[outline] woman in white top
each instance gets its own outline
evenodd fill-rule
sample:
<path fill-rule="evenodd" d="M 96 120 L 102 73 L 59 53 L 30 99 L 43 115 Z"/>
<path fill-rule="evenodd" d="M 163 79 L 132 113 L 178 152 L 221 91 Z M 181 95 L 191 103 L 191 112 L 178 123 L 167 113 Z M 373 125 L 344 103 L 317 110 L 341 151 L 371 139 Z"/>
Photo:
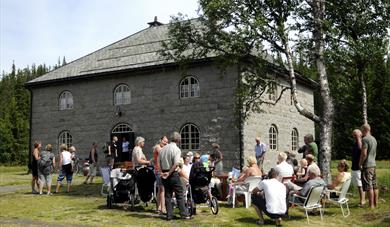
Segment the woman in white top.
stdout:
<path fill-rule="evenodd" d="M 150 165 L 151 162 L 147 160 L 142 150 L 142 147 L 143 149 L 145 143 L 145 139 L 142 137 L 137 137 L 135 141 L 135 146 L 132 153 L 132 162 L 133 168 L 140 165 Z"/>
<path fill-rule="evenodd" d="M 61 152 L 60 154 L 60 158 L 59 165 L 61 169 L 57 180 L 56 193 L 58 193 L 61 185 L 62 180 L 66 177 L 67 183 L 67 189 L 66 193 L 71 191 L 71 185 L 73 173 L 72 166 L 71 162 L 74 157 L 68 150 L 67 152 L 67 148 L 66 144 L 61 144 L 60 147 Z"/>

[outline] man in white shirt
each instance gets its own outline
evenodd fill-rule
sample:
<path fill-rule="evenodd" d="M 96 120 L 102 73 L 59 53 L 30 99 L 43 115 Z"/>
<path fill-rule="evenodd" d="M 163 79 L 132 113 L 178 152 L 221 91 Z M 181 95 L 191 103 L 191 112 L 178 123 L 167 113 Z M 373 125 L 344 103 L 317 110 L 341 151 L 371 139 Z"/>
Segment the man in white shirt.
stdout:
<path fill-rule="evenodd" d="M 264 224 L 263 212 L 268 216 L 276 221 L 276 225 L 281 225 L 282 217 L 287 213 L 286 194 L 286 188 L 284 184 L 277 180 L 278 174 L 276 170 L 272 168 L 268 174 L 268 179 L 264 180 L 260 182 L 257 188 L 253 189 L 252 194 L 252 199 L 254 207 L 260 219 L 255 223 L 260 224 Z"/>
<path fill-rule="evenodd" d="M 279 177 L 283 178 L 286 177 L 292 177 L 294 173 L 293 167 L 289 164 L 286 162 L 287 156 L 288 155 L 284 152 L 280 152 L 278 155 L 278 163 L 276 167 L 275 166 L 275 170 L 279 173 Z"/>

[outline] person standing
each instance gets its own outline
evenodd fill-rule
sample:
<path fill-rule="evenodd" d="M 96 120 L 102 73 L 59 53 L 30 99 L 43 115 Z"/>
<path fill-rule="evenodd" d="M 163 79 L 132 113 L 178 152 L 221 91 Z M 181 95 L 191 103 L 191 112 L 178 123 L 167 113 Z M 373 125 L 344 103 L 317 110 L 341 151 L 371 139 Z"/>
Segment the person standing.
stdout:
<path fill-rule="evenodd" d="M 162 149 L 168 142 L 168 138 L 164 135 L 159 141 L 159 143 L 154 146 L 153 151 L 153 155 L 155 166 L 154 166 L 156 177 L 156 185 L 158 188 L 156 199 L 157 213 L 163 215 L 161 214 L 166 213 L 165 203 L 164 194 L 164 187 L 162 183 L 161 176 L 161 172 L 158 160 L 159 155 Z"/>
<path fill-rule="evenodd" d="M 145 144 L 145 139 L 142 137 L 137 137 L 135 141 L 135 147 L 133 148 L 132 155 L 132 162 L 133 168 L 140 165 L 150 165 L 151 162 L 147 160 L 142 150 Z"/>
<path fill-rule="evenodd" d="M 92 145 L 89 155 L 89 171 L 87 176 L 84 182 L 84 184 L 87 184 L 88 180 L 89 178 L 90 180 L 90 182 L 88 183 L 92 184 L 93 179 L 96 175 L 97 167 L 98 156 L 97 151 L 98 144 L 95 142 L 93 142 Z"/>
<path fill-rule="evenodd" d="M 371 129 L 370 125 L 366 123 L 361 126 L 362 136 L 363 134 L 362 144 L 362 148 L 359 162 L 359 166 L 362 172 L 362 181 L 363 189 L 368 195 L 369 202 L 370 208 L 374 208 L 377 206 L 378 196 L 378 192 L 376 178 L 376 164 L 375 160 L 376 156 L 377 141 L 371 134 Z"/>
<path fill-rule="evenodd" d="M 360 207 L 364 206 L 365 202 L 365 192 L 363 191 L 361 177 L 361 173 L 359 165 L 362 143 L 362 133 L 359 129 L 355 129 L 352 134 L 353 135 L 354 143 L 352 150 L 352 168 L 351 166 L 352 174 L 352 182 L 355 187 L 357 186 L 358 188 L 360 201 L 359 205 Z"/>
<path fill-rule="evenodd" d="M 34 148 L 32 154 L 32 163 L 31 161 L 32 167 L 32 183 L 31 181 L 32 192 L 33 194 L 37 194 L 40 187 L 40 183 L 38 179 L 38 161 L 40 158 L 40 152 L 41 146 L 42 146 L 40 141 L 35 141 L 34 144 Z"/>
<path fill-rule="evenodd" d="M 221 150 L 220 152 L 220 148 L 219 144 L 215 143 L 212 143 L 212 146 L 213 150 L 211 154 L 215 155 L 214 156 L 214 161 L 215 175 L 217 176 L 222 175 L 223 171 L 223 161 L 222 163 L 223 157 Z"/>
<path fill-rule="evenodd" d="M 165 191 L 165 202 L 167 213 L 166 220 L 170 221 L 173 217 L 173 210 L 172 201 L 173 191 L 175 194 L 176 199 L 180 212 L 181 218 L 184 219 L 190 219 L 190 218 L 185 207 L 184 194 L 184 189 L 181 182 L 179 174 L 177 171 L 179 164 L 181 156 L 181 151 L 179 147 L 181 140 L 181 135 L 177 132 L 173 132 L 171 138 L 171 143 L 163 147 L 158 157 L 158 162 L 161 169 L 161 176 Z"/>
<path fill-rule="evenodd" d="M 123 162 L 128 161 L 130 160 L 129 149 L 129 142 L 125 139 L 127 138 L 123 137 L 122 144 L 121 160 Z"/>
<path fill-rule="evenodd" d="M 305 157 L 309 154 L 311 154 L 314 156 L 314 160 L 317 161 L 318 159 L 318 147 L 316 143 L 314 142 L 314 138 L 312 134 L 308 134 L 304 136 L 304 141 L 305 145 L 298 150 L 298 153 L 303 153 L 303 157 L 301 158 L 307 158 Z"/>
<path fill-rule="evenodd" d="M 55 165 L 55 157 L 53 153 L 51 152 L 52 150 L 52 146 L 51 144 L 47 144 L 45 148 L 45 151 L 41 152 L 41 156 L 40 158 L 38 172 L 40 183 L 39 190 L 39 194 L 42 195 L 43 191 L 43 187 L 46 183 L 47 187 L 47 195 L 51 195 L 52 173 L 53 169 Z"/>
<path fill-rule="evenodd" d="M 266 145 L 260 141 L 260 137 L 256 137 L 255 142 L 256 140 L 255 151 L 255 156 L 257 160 L 257 164 L 258 164 L 260 169 L 263 171 L 263 164 L 266 151 Z"/>
<path fill-rule="evenodd" d="M 112 169 L 114 166 L 114 161 L 118 156 L 118 146 L 117 142 L 118 140 L 117 136 L 113 136 L 112 138 L 112 142 L 109 144 L 108 148 L 107 161 L 109 165 Z"/>
<path fill-rule="evenodd" d="M 66 192 L 70 192 L 71 191 L 71 187 L 73 172 L 71 163 L 73 158 L 72 154 L 68 151 L 67 150 L 67 145 L 65 144 L 61 144 L 60 147 L 61 152 L 60 155 L 59 165 L 61 169 L 57 180 L 56 193 L 58 193 L 63 179 L 66 177 L 67 183 L 67 188 Z"/>

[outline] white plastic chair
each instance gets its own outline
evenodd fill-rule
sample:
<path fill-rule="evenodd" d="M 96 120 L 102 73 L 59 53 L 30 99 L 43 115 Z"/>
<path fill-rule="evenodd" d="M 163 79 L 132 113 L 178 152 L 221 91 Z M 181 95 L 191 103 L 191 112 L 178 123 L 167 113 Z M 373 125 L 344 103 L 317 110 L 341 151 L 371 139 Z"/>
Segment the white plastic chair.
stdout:
<path fill-rule="evenodd" d="M 290 201 L 291 204 L 299 206 L 305 209 L 305 213 L 307 218 L 308 224 L 309 222 L 308 210 L 317 209 L 317 207 L 320 211 L 321 220 L 323 220 L 323 212 L 321 203 L 321 199 L 325 188 L 324 186 L 318 186 L 316 187 L 311 187 L 308 193 L 307 197 L 303 197 L 296 194 L 293 194 L 292 201 Z"/>
<path fill-rule="evenodd" d="M 232 197 L 233 195 L 232 202 L 233 208 L 235 208 L 235 205 L 236 195 L 243 195 L 245 196 L 245 200 L 246 208 L 249 208 L 251 204 L 251 194 L 253 189 L 257 187 L 261 180 L 262 179 L 261 176 L 251 176 L 247 178 L 246 178 L 244 182 L 238 182 L 233 185 L 233 190 Z"/>
<path fill-rule="evenodd" d="M 104 167 L 101 167 L 100 169 L 103 180 L 103 183 L 101 189 L 101 193 L 103 196 L 107 196 L 109 192 L 110 186 L 110 167 L 108 166 Z"/>
<path fill-rule="evenodd" d="M 351 180 L 351 178 L 348 178 L 343 184 L 341 191 L 329 190 L 327 190 L 327 193 L 326 193 L 328 201 L 338 204 L 340 206 L 342 213 L 343 216 L 346 217 L 350 215 L 350 212 L 348 204 L 349 199 L 346 197 L 347 195 L 348 190 L 350 186 Z M 340 197 L 336 198 L 330 198 L 330 193 L 332 193 L 333 192 L 335 193 Z M 347 213 L 345 213 L 344 209 L 344 205 L 346 205 Z"/>

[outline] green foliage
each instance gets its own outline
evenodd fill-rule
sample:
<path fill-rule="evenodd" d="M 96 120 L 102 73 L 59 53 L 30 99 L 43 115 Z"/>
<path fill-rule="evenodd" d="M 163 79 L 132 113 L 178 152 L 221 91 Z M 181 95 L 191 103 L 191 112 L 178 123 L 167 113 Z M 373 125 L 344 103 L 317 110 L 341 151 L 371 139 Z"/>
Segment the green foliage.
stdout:
<path fill-rule="evenodd" d="M 11 73 L 2 75 L 0 82 L 0 159 L 0 163 L 9 163 L 19 164 L 26 163 L 28 159 L 29 149 L 29 128 L 30 94 L 24 85 L 28 81 L 46 73 L 49 69 L 44 65 L 34 66 L 25 68 L 22 70 L 17 70 L 13 64 Z"/>

